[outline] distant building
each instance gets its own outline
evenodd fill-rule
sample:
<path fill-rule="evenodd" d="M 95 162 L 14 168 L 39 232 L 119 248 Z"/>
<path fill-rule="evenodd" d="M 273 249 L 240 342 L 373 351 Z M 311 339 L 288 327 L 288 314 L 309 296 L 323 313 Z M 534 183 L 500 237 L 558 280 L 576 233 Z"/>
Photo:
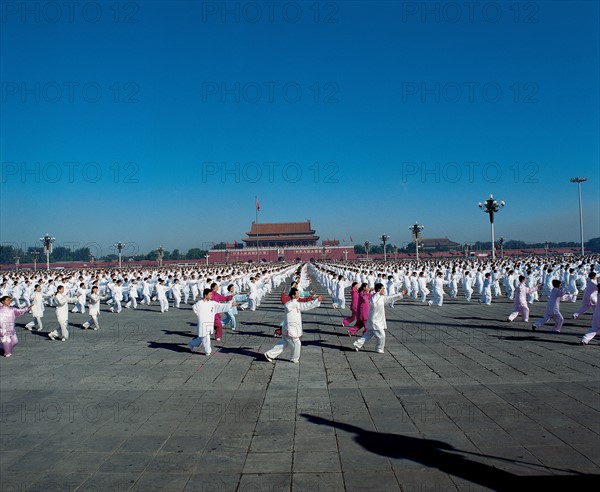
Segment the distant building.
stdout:
<path fill-rule="evenodd" d="M 447 250 L 460 249 L 462 245 L 450 240 L 446 237 L 442 238 L 421 238 L 420 243 L 422 249 L 427 250 Z"/>
<path fill-rule="evenodd" d="M 319 236 L 314 235 L 316 231 L 311 228 L 310 219 L 305 222 L 267 223 L 258 223 L 252 222 L 252 226 L 250 231 L 246 233 L 248 237 L 243 239 L 246 247 L 253 248 L 257 247 L 257 241 L 259 247 L 279 247 L 302 246 L 316 246 Z"/>

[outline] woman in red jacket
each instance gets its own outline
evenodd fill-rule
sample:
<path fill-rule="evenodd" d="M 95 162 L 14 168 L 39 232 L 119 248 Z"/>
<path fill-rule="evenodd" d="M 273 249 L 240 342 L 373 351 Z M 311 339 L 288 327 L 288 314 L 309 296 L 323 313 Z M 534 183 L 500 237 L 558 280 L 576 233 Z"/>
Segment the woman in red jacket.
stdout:
<path fill-rule="evenodd" d="M 366 323 L 368 319 L 370 307 L 369 302 L 373 294 L 369 292 L 369 288 L 367 283 L 362 283 L 358 291 L 357 314 L 357 320 L 354 326 L 348 329 L 348 334 L 352 336 L 356 335 L 359 330 L 364 328 L 366 332 Z"/>
<path fill-rule="evenodd" d="M 358 299 L 359 295 L 357 286 L 359 282 L 353 281 L 351 288 L 351 302 L 350 306 L 351 312 L 351 316 L 343 319 L 342 322 L 342 327 L 346 327 L 357 319 Z"/>

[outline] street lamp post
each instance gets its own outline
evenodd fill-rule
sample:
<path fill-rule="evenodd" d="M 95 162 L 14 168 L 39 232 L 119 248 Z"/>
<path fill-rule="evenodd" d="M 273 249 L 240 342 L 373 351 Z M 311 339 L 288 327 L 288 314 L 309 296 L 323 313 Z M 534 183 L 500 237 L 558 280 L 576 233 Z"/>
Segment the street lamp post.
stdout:
<path fill-rule="evenodd" d="M 345 257 L 345 261 L 349 260 L 348 259 L 347 257 L 348 255 L 348 250 L 344 249 L 343 253 Z"/>
<path fill-rule="evenodd" d="M 48 272 L 50 270 L 49 265 L 49 257 L 52 252 L 52 246 L 55 239 L 48 234 L 39 240 L 43 242 L 44 248 L 44 253 L 46 254 L 46 258 L 47 270 Z"/>
<path fill-rule="evenodd" d="M 581 191 L 581 183 L 587 181 L 587 177 L 575 177 L 570 179 L 570 182 L 577 183 L 578 187 L 579 208 L 580 224 L 580 230 L 581 250 L 581 254 L 583 257 L 585 253 L 584 248 L 583 224 L 582 204 Z"/>
<path fill-rule="evenodd" d="M 124 248 L 124 244 L 123 243 L 119 241 L 120 242 L 115 243 L 114 247 L 117 249 L 118 253 L 119 264 L 119 268 L 122 268 L 122 249 Z"/>
<path fill-rule="evenodd" d="M 548 252 L 549 244 L 547 240 L 544 244 L 545 254 L 546 258 L 548 256 Z"/>
<path fill-rule="evenodd" d="M 368 240 L 364 242 L 365 249 L 366 253 L 366 259 L 370 258 L 369 257 L 368 255 L 369 251 L 369 247 L 370 243 Z"/>
<path fill-rule="evenodd" d="M 384 255 L 384 262 L 387 261 L 386 246 L 387 241 L 390 239 L 390 236 L 384 233 L 380 238 L 383 243 Z"/>
<path fill-rule="evenodd" d="M 18 272 L 20 261 L 20 256 L 15 256 L 15 261 L 16 271 Z"/>
<path fill-rule="evenodd" d="M 32 257 L 34 265 L 34 271 L 38 270 L 37 269 L 37 257 L 39 253 L 39 252 L 35 250 L 30 253 Z"/>
<path fill-rule="evenodd" d="M 501 254 L 501 258 L 504 258 L 503 246 L 504 242 L 504 238 L 502 236 L 499 241 L 500 248 Z"/>
<path fill-rule="evenodd" d="M 164 249 L 161 245 L 157 250 L 157 261 L 159 269 L 161 266 L 162 268 L 162 264 L 164 253 Z"/>
<path fill-rule="evenodd" d="M 494 214 L 498 212 L 502 208 L 506 205 L 504 201 L 499 202 L 494 199 L 491 193 L 490 196 L 484 203 L 479 202 L 477 206 L 485 212 L 489 214 L 489 218 L 491 226 L 491 238 L 492 260 L 496 259 L 495 258 L 494 230 Z"/>
<path fill-rule="evenodd" d="M 206 262 L 206 263 L 207 268 L 209 263 L 209 258 L 210 256 L 208 252 L 208 250 L 205 256 Z"/>
<path fill-rule="evenodd" d="M 424 228 L 424 226 L 418 224 L 418 222 L 414 222 L 416 223 L 408 228 L 412 233 L 415 244 L 416 250 L 416 256 L 417 262 L 419 259 L 419 240 L 421 232 Z"/>

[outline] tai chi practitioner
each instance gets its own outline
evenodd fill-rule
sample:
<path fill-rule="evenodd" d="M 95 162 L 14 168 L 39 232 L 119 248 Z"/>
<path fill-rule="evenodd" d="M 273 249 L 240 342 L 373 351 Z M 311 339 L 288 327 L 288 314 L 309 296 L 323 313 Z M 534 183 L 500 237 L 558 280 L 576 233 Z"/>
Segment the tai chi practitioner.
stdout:
<path fill-rule="evenodd" d="M 507 277 L 506 275 L 505 283 L 506 295 L 509 300 L 514 300 L 515 278 L 514 270 L 509 270 Z"/>
<path fill-rule="evenodd" d="M 211 299 L 216 302 L 223 303 L 228 302 L 233 300 L 233 296 L 224 296 L 218 293 L 218 284 L 214 281 L 210 286 L 212 293 Z M 214 325 L 215 331 L 215 337 L 216 341 L 221 341 L 222 335 L 223 326 L 221 316 L 221 312 L 217 312 L 215 315 Z"/>
<path fill-rule="evenodd" d="M 556 332 L 560 332 L 564 321 L 564 318 L 560 311 L 560 301 L 568 301 L 573 297 L 561 288 L 562 284 L 561 280 L 554 279 L 552 282 L 553 288 L 550 294 L 549 300 L 548 300 L 544 317 L 532 325 L 532 329 L 535 330 L 543 325 L 552 317 L 555 321 L 555 325 L 552 331 Z"/>
<path fill-rule="evenodd" d="M 15 329 L 15 318 L 21 316 L 29 311 L 29 307 L 19 308 L 10 306 L 13 300 L 11 296 L 5 295 L 0 298 L 0 341 L 3 348 L 5 358 L 6 357 L 11 357 L 13 349 L 18 343 L 18 338 Z"/>
<path fill-rule="evenodd" d="M 513 312 L 508 317 L 508 321 L 511 322 L 516 319 L 518 315 L 522 316 L 524 323 L 529 321 L 528 295 L 537 290 L 539 286 L 529 287 L 526 284 L 526 276 L 520 275 L 518 280 L 519 282 L 516 288 L 514 296 L 514 305 Z"/>
<path fill-rule="evenodd" d="M 250 311 L 255 311 L 257 306 L 258 298 L 258 288 L 256 284 L 256 281 L 254 277 L 250 277 L 248 288 L 249 286 L 248 302 Z"/>
<path fill-rule="evenodd" d="M 457 273 L 455 268 L 453 268 L 449 279 L 449 283 L 450 295 L 452 298 L 456 298 L 458 294 L 458 284 L 459 276 Z"/>
<path fill-rule="evenodd" d="M 192 302 L 195 303 L 197 298 L 199 294 L 198 280 L 194 274 L 192 274 L 189 282 L 190 290 L 192 297 Z"/>
<path fill-rule="evenodd" d="M 499 297 L 501 296 L 500 281 L 500 277 L 499 272 L 495 268 L 492 273 L 491 284 L 492 295 L 495 297 Z"/>
<path fill-rule="evenodd" d="M 307 292 L 304 293 L 308 295 L 303 296 L 303 292 L 299 288 L 298 291 L 299 295 L 298 302 L 311 302 L 315 297 L 311 295 Z M 284 290 L 281 292 L 280 299 L 282 305 L 285 306 L 291 299 L 289 293 Z M 286 319 L 284 315 L 284 319 L 280 323 L 280 328 L 275 329 L 274 333 L 274 337 L 281 337 L 285 324 Z M 298 282 L 294 280 L 291 284 L 290 288 L 298 288 Z"/>
<path fill-rule="evenodd" d="M 348 285 L 348 282 L 344 279 L 343 275 L 339 275 L 337 281 L 335 285 L 334 298 L 335 302 L 334 303 L 334 308 L 345 309 L 345 289 Z"/>
<path fill-rule="evenodd" d="M 92 322 L 94 326 L 93 329 L 96 330 L 100 329 L 98 318 L 100 311 L 100 304 L 101 298 L 98 292 L 98 286 L 93 286 L 89 295 L 88 306 L 89 313 L 91 317 L 90 321 L 85 322 L 82 326 L 86 329 L 90 328 Z"/>
<path fill-rule="evenodd" d="M 467 270 L 464 274 L 462 278 L 462 285 L 465 296 L 465 300 L 470 303 L 473 292 L 473 277 L 471 276 L 469 271 Z"/>
<path fill-rule="evenodd" d="M 171 289 L 173 297 L 174 303 L 174 307 L 179 309 L 181 301 L 182 295 L 181 283 L 180 285 L 179 281 L 176 277 L 171 285 Z"/>
<path fill-rule="evenodd" d="M 128 288 L 129 296 L 129 300 L 124 307 L 128 308 L 132 307 L 133 309 L 137 309 L 138 289 L 137 280 L 133 279 L 130 284 Z"/>
<path fill-rule="evenodd" d="M 427 283 L 429 283 L 429 278 L 425 276 L 425 271 L 420 271 L 418 279 L 418 292 L 422 303 L 426 303 L 427 301 L 426 297 L 430 292 L 427 287 Z"/>
<path fill-rule="evenodd" d="M 76 299 L 68 296 L 64 291 L 64 286 L 60 284 L 54 297 L 54 304 L 56 307 L 55 313 L 61 332 L 60 337 L 62 341 L 66 341 L 69 337 L 68 326 L 68 316 L 69 312 L 68 305 L 69 302 L 74 303 Z M 58 330 L 54 330 L 47 335 L 52 340 L 59 338 Z"/>
<path fill-rule="evenodd" d="M 41 331 L 43 328 L 43 326 L 41 318 L 43 317 L 45 308 L 44 305 L 44 296 L 40 285 L 36 284 L 34 287 L 34 291 L 31 298 L 32 302 L 30 308 L 34 320 L 26 324 L 25 328 L 31 331 L 37 324 L 36 331 Z"/>
<path fill-rule="evenodd" d="M 237 306 L 233 306 L 231 310 L 224 313 L 222 322 L 229 325 L 234 332 L 237 327 L 236 315 L 238 315 Z M 234 300 L 238 303 L 247 301 L 247 295 L 243 294 L 236 294 L 236 284 L 232 283 L 227 288 L 226 292 L 226 296 L 233 296 L 233 300 Z"/>
<path fill-rule="evenodd" d="M 120 313 L 122 310 L 122 302 L 123 298 L 122 281 L 118 279 L 114 284 L 111 290 L 112 294 L 113 305 L 110 307 L 110 311 L 114 313 Z"/>
<path fill-rule="evenodd" d="M 357 285 L 359 284 L 355 281 L 353 281 L 351 287 L 351 302 L 350 306 L 351 312 L 351 316 L 343 319 L 342 324 L 343 327 L 347 327 L 351 323 L 357 319 L 358 299 L 358 290 Z"/>
<path fill-rule="evenodd" d="M 579 292 L 577 286 L 577 282 L 580 278 L 580 275 L 576 274 L 574 268 L 570 268 L 567 278 L 567 287 L 568 293 L 573 296 L 571 302 L 575 303 L 577 299 L 577 296 Z"/>
<path fill-rule="evenodd" d="M 600 304 L 595 304 L 592 320 L 592 324 L 591 328 L 583 337 L 580 344 L 587 345 L 595 336 L 600 329 Z M 600 285 L 597 285 L 596 294 L 600 289 Z"/>
<path fill-rule="evenodd" d="M 286 316 L 283 332 L 282 340 L 270 350 L 264 353 L 265 358 L 272 363 L 282 352 L 287 344 L 291 350 L 291 362 L 295 363 L 299 363 L 301 348 L 301 344 L 300 339 L 303 333 L 301 312 L 310 310 L 319 306 L 324 296 L 319 296 L 318 298 L 308 302 L 302 303 L 298 302 L 299 296 L 299 291 L 295 288 L 291 288 L 289 294 L 291 300 L 284 305 Z"/>
<path fill-rule="evenodd" d="M 482 304 L 491 305 L 492 297 L 492 290 L 491 286 L 492 282 L 491 279 L 491 275 L 488 271 L 484 276 L 484 280 L 481 289 L 481 295 L 478 303 Z"/>
<path fill-rule="evenodd" d="M 361 337 L 353 343 L 355 350 L 359 351 L 364 345 L 368 341 L 374 336 L 377 338 L 376 351 L 379 353 L 384 353 L 385 345 L 385 331 L 387 328 L 387 324 L 385 312 L 385 304 L 397 299 L 401 299 L 404 295 L 400 293 L 390 296 L 384 295 L 384 286 L 380 283 L 376 283 L 374 289 L 375 293 L 370 299 L 370 311 L 367 323 L 367 332 Z"/>
<path fill-rule="evenodd" d="M 347 330 L 348 336 L 355 336 L 360 329 L 366 329 L 366 324 L 368 319 L 370 308 L 369 302 L 371 297 L 373 294 L 369 293 L 369 288 L 367 282 L 361 284 L 358 290 L 357 313 L 357 319 L 355 325 L 351 327 Z"/>
<path fill-rule="evenodd" d="M 166 286 L 163 279 L 161 278 L 156 286 L 157 299 L 159 303 L 161 313 L 168 312 L 168 306 L 169 308 L 167 297 L 168 286 Z"/>
<path fill-rule="evenodd" d="M 433 300 L 428 301 L 428 305 L 437 304 L 435 305 L 441 306 L 443 305 L 444 291 L 442 286 L 447 285 L 451 282 L 443 279 L 443 273 L 440 271 L 438 271 L 433 281 Z"/>
<path fill-rule="evenodd" d="M 142 304 L 150 305 L 151 301 L 151 294 L 152 288 L 148 278 L 144 278 L 143 282 L 142 283 L 142 292 L 143 300 L 139 303 Z"/>
<path fill-rule="evenodd" d="M 582 303 L 580 308 L 573 314 L 573 318 L 576 319 L 582 314 L 591 308 L 593 311 L 597 303 L 598 294 L 596 272 L 593 271 L 589 273 L 585 290 L 582 299 Z"/>
<path fill-rule="evenodd" d="M 72 310 L 72 314 L 73 313 L 81 312 L 83 314 L 85 314 L 86 299 L 88 291 L 85 287 L 85 283 L 81 282 L 78 287 L 77 292 L 76 302 Z"/>
<path fill-rule="evenodd" d="M 214 331 L 214 324 L 215 314 L 225 312 L 232 309 L 236 302 L 219 303 L 212 300 L 212 293 L 211 289 L 204 289 L 203 298 L 194 304 L 193 310 L 197 317 L 197 330 L 198 336 L 189 342 L 188 347 L 193 353 L 198 345 L 202 344 L 204 349 L 205 355 L 210 356 L 212 352 L 210 338 Z"/>

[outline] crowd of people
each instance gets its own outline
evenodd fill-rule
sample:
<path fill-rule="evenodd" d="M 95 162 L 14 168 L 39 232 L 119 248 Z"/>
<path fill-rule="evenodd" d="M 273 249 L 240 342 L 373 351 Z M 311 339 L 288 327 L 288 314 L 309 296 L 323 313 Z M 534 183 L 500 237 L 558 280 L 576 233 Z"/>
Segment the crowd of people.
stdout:
<path fill-rule="evenodd" d="M 564 319 L 560 311 L 560 302 L 577 302 L 582 293 L 581 306 L 573 315 L 575 320 L 592 310 L 591 326 L 580 342 L 587 345 L 600 328 L 600 310 L 597 306 L 599 256 L 575 258 L 533 256 L 524 258 L 417 261 L 398 261 L 363 263 L 356 261 L 306 264 L 220 265 L 208 267 L 183 267 L 67 270 L 63 271 L 13 271 L 3 273 L 0 279 L 0 337 L 5 357 L 10 357 L 18 340 L 15 328 L 15 319 L 30 312 L 32 319 L 24 325 L 27 330 L 44 331 L 43 319 L 46 308 L 54 308 L 58 328 L 48 332 L 49 339 L 67 341 L 69 337 L 69 313 L 88 313 L 91 318 L 80 326 L 84 329 L 100 330 L 99 316 L 101 303 L 106 303 L 111 313 L 118 315 L 124 309 L 137 309 L 139 305 L 158 304 L 161 314 L 191 303 L 197 319 L 197 337 L 188 344 L 192 352 L 202 345 L 207 356 L 211 354 L 211 337 L 221 340 L 224 325 L 235 331 L 237 308 L 255 311 L 265 296 L 285 283 L 286 287 L 281 293 L 284 315 L 281 327 L 274 335 L 281 335 L 281 341 L 263 355 L 271 363 L 289 346 L 292 362 L 299 362 L 302 332 L 301 312 L 319 307 L 324 300 L 323 296 L 315 297 L 309 289 L 312 278 L 326 291 L 342 317 L 341 324 L 351 336 L 362 334 L 352 345 L 358 351 L 373 337 L 377 339 L 376 352 L 384 353 L 386 324 L 385 307 L 402 298 L 412 299 L 431 307 L 443 307 L 445 297 L 472 302 L 474 295 L 481 305 L 490 305 L 498 296 L 505 296 L 515 304 L 506 319 L 509 323 L 521 316 L 524 322 L 529 322 L 529 306 L 535 302 L 547 302 L 544 317 L 534 323 L 531 329 L 538 330 L 550 319 L 554 319 L 553 331 L 560 332 Z M 345 304 L 350 299 L 349 313 Z"/>

